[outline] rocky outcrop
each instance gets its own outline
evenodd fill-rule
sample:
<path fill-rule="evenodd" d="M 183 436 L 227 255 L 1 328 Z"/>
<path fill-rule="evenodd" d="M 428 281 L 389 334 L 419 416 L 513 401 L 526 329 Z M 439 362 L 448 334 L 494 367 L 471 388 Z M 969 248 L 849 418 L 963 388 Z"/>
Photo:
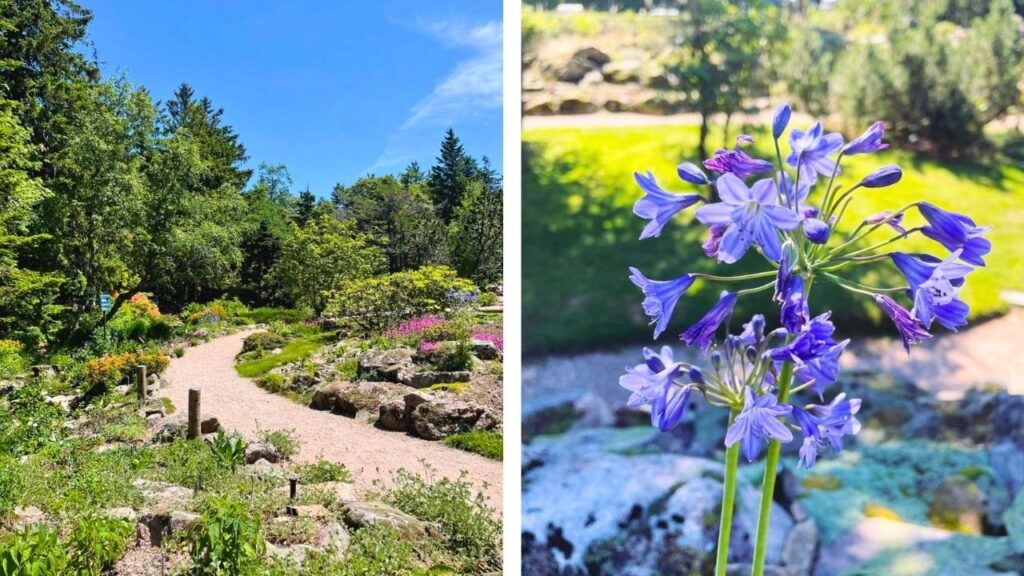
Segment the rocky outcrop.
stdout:
<path fill-rule="evenodd" d="M 425 403 L 434 401 L 434 396 L 420 392 L 406 394 L 402 399 L 393 399 L 380 405 L 379 411 L 378 426 L 386 430 L 395 431 L 407 431 L 413 427 L 413 415 L 417 407 Z"/>
<path fill-rule="evenodd" d="M 244 457 L 247 465 L 255 464 L 258 460 L 264 460 L 270 463 L 278 463 L 281 459 L 281 455 L 275 447 L 263 441 L 252 441 L 247 444 Z"/>
<path fill-rule="evenodd" d="M 412 539 L 427 538 L 438 535 L 437 527 L 382 502 L 376 501 L 357 501 L 345 504 L 342 508 L 343 517 L 346 524 L 356 530 L 368 526 L 383 526 L 398 531 L 403 537 Z"/>
<path fill-rule="evenodd" d="M 407 381 L 416 370 L 413 360 L 414 351 L 407 348 L 398 348 L 387 350 L 369 350 L 361 354 L 358 358 L 358 374 L 361 379 L 371 381 L 385 381 L 397 383 Z"/>
<path fill-rule="evenodd" d="M 188 424 L 187 419 L 187 414 L 179 413 L 169 417 L 163 421 L 157 431 L 150 440 L 155 443 L 168 443 L 186 436 Z M 204 435 L 215 433 L 223 429 L 218 420 L 215 416 L 209 416 L 200 420 L 200 434 Z"/>
<path fill-rule="evenodd" d="M 428 440 L 440 440 L 450 435 L 471 430 L 488 430 L 496 428 L 498 423 L 487 409 L 477 404 L 453 399 L 440 399 L 435 401 L 423 403 L 417 406 L 412 415 L 412 425 L 419 436 Z"/>

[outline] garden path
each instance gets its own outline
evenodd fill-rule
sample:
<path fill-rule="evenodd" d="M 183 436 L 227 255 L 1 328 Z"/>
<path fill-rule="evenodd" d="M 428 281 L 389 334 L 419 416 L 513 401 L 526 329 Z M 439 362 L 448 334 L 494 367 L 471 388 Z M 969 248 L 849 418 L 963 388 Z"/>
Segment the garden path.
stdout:
<path fill-rule="evenodd" d="M 258 428 L 265 430 L 292 429 L 301 443 L 300 453 L 292 458 L 299 462 L 310 462 L 321 456 L 330 461 L 342 464 L 352 472 L 359 494 L 372 490 L 374 480 L 389 486 L 396 471 L 401 468 L 423 475 L 429 475 L 421 461 L 430 465 L 429 476 L 455 478 L 464 470 L 471 482 L 487 496 L 490 505 L 500 514 L 502 506 L 502 463 L 436 443 L 393 432 L 382 431 L 368 424 L 327 412 L 316 411 L 259 388 L 250 380 L 239 376 L 235 370 L 235 357 L 242 347 L 242 342 L 251 330 L 222 337 L 189 349 L 181 359 L 173 359 L 165 374 L 168 385 L 161 390 L 161 395 L 169 398 L 180 411 L 186 408 L 189 387 L 201 389 L 202 415 L 216 417 L 225 429 L 238 431 L 250 438 L 255 437 Z"/>

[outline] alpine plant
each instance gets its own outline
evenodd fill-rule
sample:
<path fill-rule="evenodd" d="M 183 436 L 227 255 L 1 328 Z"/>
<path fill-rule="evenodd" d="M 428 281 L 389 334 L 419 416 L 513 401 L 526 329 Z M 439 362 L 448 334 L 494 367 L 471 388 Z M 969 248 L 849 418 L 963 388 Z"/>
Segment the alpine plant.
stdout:
<path fill-rule="evenodd" d="M 837 338 L 830 311 L 814 311 L 811 289 L 819 280 L 873 301 L 892 322 L 908 354 L 912 345 L 928 340 L 938 325 L 953 332 L 966 324 L 969 310 L 959 293 L 972 269 L 983 266 L 991 247 L 986 228 L 970 218 L 921 200 L 873 215 L 839 232 L 847 206 L 859 196 L 898 183 L 903 173 L 897 165 L 884 165 L 845 188 L 838 182 L 843 157 L 885 150 L 883 122 L 876 122 L 850 143 L 817 122 L 805 130 L 794 128 L 788 134 L 789 153 L 784 157 L 780 142 L 792 115 L 785 103 L 776 110 L 771 127 L 776 155 L 775 162 L 752 157 L 744 148 L 754 140 L 748 135 L 739 136 L 734 150 L 720 150 L 702 166 L 687 161 L 676 169 L 681 180 L 693 189 L 682 194 L 662 189 L 651 172 L 634 173 L 643 194 L 635 203 L 634 214 L 647 221 L 639 239 L 656 238 L 674 217 L 698 204 L 693 216 L 709 230 L 702 252 L 725 265 L 752 258 L 763 263 L 765 271 L 733 276 L 716 276 L 682 270 L 672 279 L 651 279 L 633 267 L 628 278 L 643 292 L 643 309 L 652 320 L 655 340 L 667 331 L 672 314 L 686 306 L 686 293 L 696 283 L 726 284 L 716 304 L 678 337 L 684 345 L 700 350 L 698 364 L 677 360 L 670 346 L 643 350 L 643 362 L 627 369 L 619 384 L 631 392 L 630 407 L 650 406 L 652 424 L 664 432 L 676 427 L 685 415 L 688 402 L 699 393 L 709 405 L 730 411 L 726 440 L 726 473 L 716 574 L 725 573 L 739 453 L 750 463 L 767 451 L 752 574 L 762 574 L 768 523 L 781 444 L 799 442 L 799 465 L 810 469 L 823 454 L 842 450 L 845 437 L 858 434 L 860 401 L 841 392 L 825 399 L 838 380 L 840 357 L 850 340 Z M 780 326 L 768 328 L 765 315 L 757 314 L 743 325 L 738 334 L 726 333 L 737 301 L 747 295 L 772 291 Z M 906 283 L 895 286 L 868 286 L 843 276 L 845 271 L 862 266 L 891 266 Z M 915 233 L 935 241 L 932 255 L 898 252 L 897 243 Z M 922 224 L 908 228 L 915 211 Z"/>

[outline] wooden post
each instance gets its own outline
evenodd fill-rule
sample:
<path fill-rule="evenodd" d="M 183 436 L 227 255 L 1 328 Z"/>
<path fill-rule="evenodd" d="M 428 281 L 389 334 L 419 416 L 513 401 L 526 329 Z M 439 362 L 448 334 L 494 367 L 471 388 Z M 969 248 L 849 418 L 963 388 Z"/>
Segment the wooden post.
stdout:
<path fill-rule="evenodd" d="M 293 476 L 290 480 L 290 494 L 289 499 L 293 501 L 297 495 L 297 485 L 298 479 Z"/>
<path fill-rule="evenodd" d="M 136 368 L 136 377 L 137 381 L 136 384 L 138 397 L 141 403 L 145 403 L 148 398 L 148 392 L 147 371 L 145 365 L 138 365 Z"/>
<path fill-rule="evenodd" d="M 189 389 L 188 406 L 188 420 L 187 439 L 197 439 L 200 435 L 200 389 Z"/>

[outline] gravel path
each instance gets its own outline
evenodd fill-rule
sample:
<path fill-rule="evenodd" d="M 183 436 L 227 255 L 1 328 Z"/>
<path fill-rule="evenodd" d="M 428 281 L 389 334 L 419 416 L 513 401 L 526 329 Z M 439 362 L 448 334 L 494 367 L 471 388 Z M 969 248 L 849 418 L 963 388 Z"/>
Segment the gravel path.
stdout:
<path fill-rule="evenodd" d="M 203 414 L 215 416 L 227 430 L 237 430 L 250 438 L 254 437 L 258 427 L 265 430 L 292 429 L 301 442 L 301 451 L 294 459 L 301 462 L 313 461 L 321 454 L 325 459 L 345 465 L 354 474 L 358 492 L 373 490 L 373 482 L 378 479 L 386 484 L 400 467 L 421 474 L 426 472 L 421 460 L 430 465 L 432 474 L 456 479 L 465 470 L 471 482 L 485 493 L 491 506 L 500 514 L 502 505 L 502 464 L 479 456 L 399 433 L 382 431 L 368 424 L 326 412 L 316 411 L 265 391 L 236 373 L 234 356 L 241 350 L 242 341 L 250 332 L 240 332 L 188 349 L 184 357 L 172 361 L 165 375 L 168 385 L 160 391 L 180 410 L 187 409 L 188 388 L 200 388 Z"/>

